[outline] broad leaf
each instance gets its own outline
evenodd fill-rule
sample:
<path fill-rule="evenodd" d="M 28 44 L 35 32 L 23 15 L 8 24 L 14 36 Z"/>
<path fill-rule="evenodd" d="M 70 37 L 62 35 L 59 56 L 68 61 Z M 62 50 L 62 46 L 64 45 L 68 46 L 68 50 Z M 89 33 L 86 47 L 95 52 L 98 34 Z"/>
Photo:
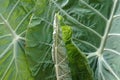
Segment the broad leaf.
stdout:
<path fill-rule="evenodd" d="M 73 41 L 79 48 L 81 50 L 86 54 L 89 60 L 91 67 L 93 68 L 95 80 L 120 80 L 120 72 L 119 67 L 120 69 L 120 63 L 118 62 L 120 57 L 119 41 L 120 37 L 119 24 L 119 6 L 118 0 L 77 0 L 72 2 L 74 3 L 70 5 L 72 6 L 66 5 L 64 8 L 60 7 L 54 0 L 53 2 L 60 10 L 61 14 L 63 14 L 66 19 L 66 23 L 72 26 L 74 31 L 73 34 L 74 34 L 72 38 Z M 69 10 L 68 7 L 69 6 Z"/>
<path fill-rule="evenodd" d="M 87 55 L 91 66 L 91 68 L 93 68 L 95 80 L 120 80 L 120 73 L 119 69 L 120 63 L 118 62 L 120 57 L 119 54 L 120 54 L 119 43 L 119 28 L 118 24 L 119 20 L 119 13 L 118 0 L 48 0 L 39 0 L 36 5 L 35 12 L 32 16 L 31 19 L 30 26 L 27 31 L 27 33 L 26 40 L 27 38 L 26 47 L 26 52 L 28 59 L 31 71 L 32 71 L 32 75 L 35 76 L 37 80 L 41 79 L 45 79 L 54 80 L 55 78 L 54 65 L 52 61 L 51 51 L 52 39 L 53 19 L 55 12 L 59 12 L 65 19 L 65 23 L 70 25 L 71 27 L 72 25 L 73 33 L 72 40 L 79 48 L 81 50 Z M 43 3 L 41 5 L 40 1 L 41 2 Z M 115 10 L 117 7 L 117 11 Z"/>
<path fill-rule="evenodd" d="M 57 72 L 55 72 L 55 68 L 54 67 L 57 63 L 54 64 L 52 57 L 52 45 L 54 45 L 52 37 L 53 37 L 53 22 L 55 13 L 59 11 L 59 10 L 53 2 L 52 0 L 40 0 L 36 2 L 36 4 L 35 11 L 31 18 L 31 23 L 30 21 L 29 27 L 27 31 L 26 39 L 26 51 L 28 62 L 30 66 L 30 71 L 31 69 L 32 74 L 37 80 L 41 79 L 46 80 L 56 80 L 57 75 L 60 75 L 59 76 L 59 79 L 61 76 L 61 79 L 66 78 L 71 79 L 67 76 L 69 76 L 69 73 L 67 69 L 67 64 L 64 65 L 64 62 L 65 62 L 66 64 L 66 60 L 60 64 L 59 69 L 62 68 L 60 72 L 57 74 Z M 65 59 L 66 59 L 64 50 L 65 49 L 61 48 L 63 51 L 64 49 L 63 53 L 62 54 L 63 58 L 60 58 L 62 56 L 58 56 L 60 57 L 58 58 L 55 57 L 53 58 L 60 59 L 59 62 L 61 62 Z M 57 3 L 62 6 L 66 5 L 66 2 L 68 1 L 59 0 Z M 42 1 L 42 5 L 41 3 Z"/>
<path fill-rule="evenodd" d="M 26 58 L 25 53 L 24 46 L 25 48 L 24 39 L 25 41 L 24 37 L 26 29 L 28 25 L 30 16 L 33 9 L 32 9 L 34 5 L 32 1 L 30 0 L 0 0 L 0 79 L 3 80 L 33 80 L 33 78 L 29 69 Z"/>
<path fill-rule="evenodd" d="M 54 64 L 52 60 L 52 31 L 53 31 L 52 22 L 53 20 L 55 9 L 54 5 L 53 7 L 49 0 L 37 0 L 36 5 L 34 9 L 34 12 L 31 17 L 31 21 L 29 25 L 29 28 L 27 29 L 26 40 L 26 53 L 28 61 L 30 68 L 31 71 L 33 76 L 34 76 L 36 80 L 55 80 L 55 75 Z"/>
<path fill-rule="evenodd" d="M 118 62 L 120 57 L 119 54 L 120 54 L 119 49 L 119 29 L 118 25 L 119 19 L 119 13 L 118 0 L 77 0 L 75 1 L 70 1 L 66 6 L 62 7 L 54 1 L 51 1 L 59 8 L 61 15 L 62 13 L 65 19 L 66 17 L 66 23 L 72 26 L 74 31 L 72 40 L 73 40 L 76 45 L 77 46 L 87 55 L 91 65 L 94 71 L 94 74 L 95 80 L 120 80 L 120 76 L 119 69 L 120 63 Z M 116 7 L 117 9 L 117 13 L 115 13 L 116 11 Z M 74 4 L 69 4 L 72 3 Z"/>

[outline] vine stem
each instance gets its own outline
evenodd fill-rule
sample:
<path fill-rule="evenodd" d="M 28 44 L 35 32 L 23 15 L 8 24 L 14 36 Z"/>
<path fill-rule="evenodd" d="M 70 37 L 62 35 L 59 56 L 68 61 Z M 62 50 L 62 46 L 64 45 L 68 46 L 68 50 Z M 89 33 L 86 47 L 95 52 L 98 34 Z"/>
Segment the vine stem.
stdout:
<path fill-rule="evenodd" d="M 103 53 L 105 44 L 106 44 L 106 39 L 107 41 L 108 34 L 111 28 L 111 25 L 113 18 L 115 10 L 116 9 L 118 0 L 114 0 L 114 2 L 113 6 L 109 20 L 107 22 L 105 32 L 102 38 L 100 46 L 98 50 L 98 56 L 99 56 Z"/>

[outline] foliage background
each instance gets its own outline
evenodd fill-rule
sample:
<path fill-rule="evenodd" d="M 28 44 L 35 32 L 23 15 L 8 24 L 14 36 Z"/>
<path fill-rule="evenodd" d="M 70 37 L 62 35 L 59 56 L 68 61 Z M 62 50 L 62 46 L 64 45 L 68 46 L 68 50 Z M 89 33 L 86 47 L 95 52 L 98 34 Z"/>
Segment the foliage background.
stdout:
<path fill-rule="evenodd" d="M 73 32 L 72 40 L 80 50 L 81 50 L 86 54 L 92 69 L 93 69 L 94 73 L 95 80 L 120 80 L 120 69 L 119 71 L 120 65 L 119 61 L 120 55 L 120 49 L 119 40 L 120 36 L 119 23 L 119 15 L 120 11 L 119 4 L 119 0 L 0 0 L 0 79 L 3 80 L 56 80 L 56 76 L 54 67 L 54 63 L 52 59 L 53 29 L 53 25 L 54 17 L 55 13 L 59 12 L 65 19 L 65 24 L 72 26 Z"/>

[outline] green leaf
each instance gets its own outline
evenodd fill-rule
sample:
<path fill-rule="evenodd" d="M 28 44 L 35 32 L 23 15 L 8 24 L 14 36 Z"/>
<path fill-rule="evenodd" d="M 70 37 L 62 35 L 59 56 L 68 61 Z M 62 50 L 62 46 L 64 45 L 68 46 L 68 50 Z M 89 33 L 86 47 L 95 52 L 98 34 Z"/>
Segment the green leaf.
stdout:
<path fill-rule="evenodd" d="M 58 12 L 64 17 L 66 21 L 63 23 L 68 24 L 73 28 L 73 33 L 72 40 L 75 44 L 77 46 L 87 55 L 91 66 L 91 68 L 93 68 L 95 80 L 120 80 L 120 73 L 119 69 L 120 63 L 118 62 L 120 57 L 119 54 L 120 54 L 119 43 L 119 29 L 118 24 L 119 26 L 119 4 L 118 0 L 48 0 L 37 0 L 35 4 L 36 4 L 34 9 L 35 13 L 32 15 L 29 27 L 27 31 L 27 33 L 26 40 L 27 38 L 26 47 L 26 52 L 31 71 L 32 71 L 32 75 L 36 77 L 37 80 L 42 79 L 46 80 L 44 79 L 54 80 L 55 78 L 54 65 L 52 61 L 52 55 L 51 50 L 52 40 L 53 18 L 55 13 Z M 6 9 L 6 6 L 2 7 Z M 7 1 L 5 4 L 8 5 Z M 117 6 L 117 11 L 115 10 L 116 8 Z"/>
<path fill-rule="evenodd" d="M 74 3 L 71 7 L 70 5 L 68 10 L 66 7 L 62 8 L 55 2 L 54 3 L 60 10 L 59 12 L 63 15 L 66 20 L 65 23 L 70 25 L 73 29 L 73 34 L 72 39 L 75 44 L 87 55 L 90 65 L 94 72 L 94 76 L 95 80 L 120 80 L 120 72 L 119 68 L 120 64 L 119 62 L 120 58 L 120 47 L 119 42 L 120 38 L 119 24 L 119 4 L 119 0 L 76 0 L 75 5 Z"/>
<path fill-rule="evenodd" d="M 67 50 L 67 58 L 69 62 L 69 66 L 71 71 L 72 79 L 73 80 L 93 80 L 93 73 L 91 69 L 86 56 L 84 56 L 86 55 L 82 53 L 81 50 L 78 49 L 77 46 L 75 46 L 71 39 L 72 35 L 73 32 L 71 27 L 66 24 L 67 25 L 61 25 L 62 31 L 62 38 L 65 43 L 65 46 Z"/>
<path fill-rule="evenodd" d="M 55 14 L 54 19 L 54 21 L 53 28 L 54 26 L 53 31 L 53 39 L 52 54 L 55 67 L 56 75 L 57 80 L 72 80 L 69 67 L 68 65 L 67 54 L 66 55 L 67 52 L 66 51 L 65 44 L 62 39 L 62 35 L 63 37 L 61 29 L 60 21 L 59 18 L 60 20 L 59 14 Z"/>
<path fill-rule="evenodd" d="M 61 13 L 63 15 L 66 20 L 65 23 L 70 25 L 73 29 L 73 35 L 72 39 L 75 44 L 87 55 L 91 66 L 93 68 L 95 75 L 94 73 L 95 80 L 120 80 L 120 73 L 119 69 L 120 63 L 118 62 L 120 57 L 119 54 L 120 54 L 119 43 L 119 26 L 118 28 L 119 22 L 119 0 L 79 0 L 71 1 L 63 7 L 56 3 L 56 1 L 54 1 L 52 0 L 52 1 L 60 11 L 58 12 Z M 72 3 L 74 4 L 69 4 Z M 117 11 L 116 9 L 117 7 Z"/>
<path fill-rule="evenodd" d="M 56 77 L 55 74 L 54 64 L 52 60 L 52 35 L 53 29 L 52 24 L 55 10 L 51 3 L 49 2 L 51 1 L 45 0 L 37 0 L 34 10 L 34 12 L 31 17 L 31 21 L 27 30 L 26 37 L 26 52 L 27 58 L 29 65 L 31 71 L 33 76 L 34 76 L 36 80 L 41 80 L 39 79 L 46 80 L 55 80 Z"/>
<path fill-rule="evenodd" d="M 25 46 L 24 42 L 25 40 L 24 35 L 25 37 L 25 32 L 29 22 L 29 20 L 32 10 L 33 7 L 31 6 L 34 6 L 33 2 L 30 0 L 0 0 L 0 79 L 3 80 L 34 80 L 29 69 L 26 58 L 25 53 L 25 49 L 24 51 Z"/>

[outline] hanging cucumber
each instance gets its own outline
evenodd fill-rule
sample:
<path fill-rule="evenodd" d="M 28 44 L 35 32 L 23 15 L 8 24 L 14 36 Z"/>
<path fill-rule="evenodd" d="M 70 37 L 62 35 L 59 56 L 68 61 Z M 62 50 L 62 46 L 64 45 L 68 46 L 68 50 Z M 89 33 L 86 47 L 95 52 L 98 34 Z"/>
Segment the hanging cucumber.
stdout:
<path fill-rule="evenodd" d="M 67 48 L 67 54 L 69 63 L 70 71 L 71 69 L 72 80 L 93 80 L 93 74 L 91 69 L 88 63 L 88 61 L 85 55 L 82 53 L 81 52 L 74 44 L 71 39 L 72 35 L 72 30 L 70 26 L 66 25 L 63 23 L 64 21 L 63 17 L 59 15 L 58 16 L 58 17 L 60 24 L 62 32 L 62 38 L 65 44 L 66 50 Z"/>

